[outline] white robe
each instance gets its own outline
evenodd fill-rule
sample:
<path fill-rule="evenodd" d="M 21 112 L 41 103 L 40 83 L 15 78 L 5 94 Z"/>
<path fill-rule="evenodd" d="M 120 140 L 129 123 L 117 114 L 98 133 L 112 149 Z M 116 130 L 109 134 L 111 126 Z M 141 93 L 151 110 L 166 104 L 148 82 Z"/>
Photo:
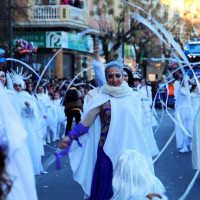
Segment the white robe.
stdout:
<path fill-rule="evenodd" d="M 19 93 L 20 111 L 21 116 L 24 127 L 28 134 L 26 141 L 27 145 L 29 149 L 33 165 L 35 175 L 37 175 L 44 171 L 43 170 L 43 169 L 41 161 L 41 146 L 40 148 L 41 143 L 41 139 L 42 139 L 40 134 L 41 133 L 36 130 L 40 127 L 37 127 L 37 120 L 38 108 L 34 98 L 31 95 L 24 91 L 23 91 Z M 29 102 L 30 105 L 28 106 L 25 105 L 25 101 Z"/>
<path fill-rule="evenodd" d="M 64 110 L 64 106 L 61 105 L 61 100 L 59 99 L 55 100 L 57 99 L 55 99 L 52 101 L 54 106 L 55 106 L 57 114 L 57 126 L 56 139 L 60 139 L 60 137 L 63 137 L 65 133 L 66 122 L 66 118 Z"/>
<path fill-rule="evenodd" d="M 140 93 L 141 102 L 142 110 L 142 124 L 143 129 L 142 131 L 148 147 L 150 149 L 152 157 L 157 155 L 159 154 L 159 150 L 155 140 L 152 127 L 153 123 L 153 115 L 152 115 L 150 106 L 152 105 L 152 95 L 151 88 L 152 87 L 144 85 L 146 86 L 142 86 L 139 91 Z M 155 118 L 154 119 L 155 121 Z M 155 125 L 155 122 L 154 123 Z"/>
<path fill-rule="evenodd" d="M 33 171 L 33 168 L 29 152 L 25 143 L 27 135 L 26 131 L 23 127 L 22 123 L 12 105 L 1 84 L 0 86 L 0 97 L 1 95 L 0 102 L 0 136 L 1 138 L 3 133 L 8 139 L 8 153 L 7 157 L 8 157 L 6 165 L 6 171 L 14 180 L 11 190 L 7 197 L 7 200 L 37 200 L 37 197 L 35 185 L 35 179 Z"/>
<path fill-rule="evenodd" d="M 105 153 L 110 159 L 114 168 L 119 155 L 121 151 L 129 149 L 133 149 L 138 151 L 144 155 L 152 171 L 154 171 L 150 152 L 146 145 L 145 141 L 142 134 L 141 125 L 140 119 L 138 119 L 139 106 L 139 102 L 137 98 L 131 90 L 126 96 L 122 97 L 112 97 L 107 94 L 102 93 L 95 96 L 88 105 L 86 109 L 85 114 L 92 109 L 97 107 L 103 104 L 108 101 L 110 101 L 111 107 L 111 120 L 109 130 L 106 141 L 103 148 Z M 88 133 L 80 137 L 80 141 L 83 145 L 83 148 L 78 147 L 76 142 L 72 142 L 71 150 L 69 154 L 74 179 L 80 184 L 81 184 L 86 195 L 90 196 L 91 185 L 95 163 L 97 158 L 97 152 L 98 144 L 101 132 L 100 117 L 99 119 L 99 115 L 96 120 L 90 128 Z M 133 99 L 135 100 L 133 104 Z"/>
<path fill-rule="evenodd" d="M 176 104 L 176 119 L 178 122 L 182 127 L 182 129 L 180 126 L 176 125 L 175 131 L 176 129 L 176 138 L 177 148 L 182 148 L 191 144 L 192 138 L 187 135 L 186 133 L 193 135 L 192 134 L 192 120 L 193 114 L 192 109 L 189 104 L 188 99 L 189 98 L 185 87 L 182 87 L 177 97 Z"/>
<path fill-rule="evenodd" d="M 52 139 L 54 142 L 56 139 L 57 128 L 57 124 L 58 118 L 56 108 L 50 100 L 48 95 L 43 93 L 41 94 L 37 94 L 38 101 L 40 102 L 43 107 L 44 110 L 47 117 L 46 123 L 47 127 L 47 131 L 46 138 L 48 143 L 50 143 Z"/>
<path fill-rule="evenodd" d="M 194 99 L 192 97 L 192 105 L 194 105 L 193 110 L 194 108 L 194 122 L 193 131 L 192 148 L 192 165 L 193 169 L 200 169 L 200 98 L 198 95 L 198 97 Z"/>

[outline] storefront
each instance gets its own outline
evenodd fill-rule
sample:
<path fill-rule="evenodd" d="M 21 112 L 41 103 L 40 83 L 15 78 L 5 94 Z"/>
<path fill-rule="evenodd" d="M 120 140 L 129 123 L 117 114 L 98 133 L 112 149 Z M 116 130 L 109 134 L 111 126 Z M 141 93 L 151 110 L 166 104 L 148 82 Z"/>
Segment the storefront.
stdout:
<path fill-rule="evenodd" d="M 61 50 L 57 55 L 52 61 L 46 72 L 45 76 L 49 78 L 55 77 L 55 75 L 59 78 L 64 78 L 68 77 L 72 78 L 76 74 L 88 67 L 90 67 L 90 63 L 93 59 L 93 39 L 90 35 L 84 36 L 79 35 L 81 34 L 68 32 L 60 31 L 52 31 L 48 32 L 27 32 L 17 34 L 15 38 L 22 39 L 33 42 L 38 48 L 38 52 L 30 64 L 37 70 L 41 72 L 57 51 L 61 49 Z M 93 70 L 90 70 L 86 73 L 82 73 L 81 77 L 89 80 L 93 78 L 94 74 Z"/>

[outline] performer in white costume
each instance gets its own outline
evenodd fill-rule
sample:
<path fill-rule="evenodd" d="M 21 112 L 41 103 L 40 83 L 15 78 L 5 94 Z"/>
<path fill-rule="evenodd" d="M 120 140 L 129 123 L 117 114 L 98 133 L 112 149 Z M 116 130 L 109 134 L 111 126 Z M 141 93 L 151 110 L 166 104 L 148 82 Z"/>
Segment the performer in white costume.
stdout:
<path fill-rule="evenodd" d="M 23 90 L 25 84 L 23 80 L 29 77 L 26 77 L 26 74 L 23 74 L 23 67 L 19 73 L 18 69 L 17 72 L 13 71 L 9 74 L 12 80 L 13 86 L 18 96 L 20 107 L 20 113 L 24 127 L 28 134 L 26 140 L 30 153 L 33 165 L 35 175 L 37 175 L 44 171 L 43 170 L 43 169 L 41 161 L 41 152 L 40 143 L 41 137 L 37 134 L 41 133 L 36 131 L 37 127 L 37 122 L 38 108 L 35 102 L 35 99 L 28 92 L 24 91 Z"/>
<path fill-rule="evenodd" d="M 58 118 L 57 125 L 56 140 L 60 140 L 60 138 L 63 138 L 65 134 L 66 120 L 66 118 L 64 110 L 64 106 L 61 105 L 61 101 L 59 92 L 55 91 L 57 92 L 54 92 L 54 100 L 52 102 L 56 108 Z"/>
<path fill-rule="evenodd" d="M 7 155 L 5 170 L 9 176 L 12 183 L 11 191 L 9 193 L 6 199 L 9 200 L 37 200 L 37 197 L 35 185 L 35 180 L 32 163 L 28 149 L 25 141 L 26 141 L 27 134 L 22 125 L 21 121 L 18 116 L 0 82 L 0 97 L 1 95 L 0 102 L 0 146 L 4 148 L 8 148 Z"/>
<path fill-rule="evenodd" d="M 193 112 L 194 118 L 193 116 L 194 123 L 192 124 L 194 124 L 192 128 L 193 128 L 192 148 L 192 165 L 193 169 L 200 169 L 200 96 L 197 85 L 195 85 L 191 88 L 194 89 L 191 93 L 192 99 L 191 97 Z"/>
<path fill-rule="evenodd" d="M 149 148 L 151 152 L 152 157 L 158 155 L 159 151 L 154 136 L 152 127 L 153 117 L 151 112 L 152 102 L 152 94 L 151 87 L 146 85 L 146 80 L 144 79 L 141 80 L 141 85 L 139 91 L 140 91 L 140 95 L 142 108 L 142 124 L 144 137 Z"/>
<path fill-rule="evenodd" d="M 8 89 L 7 86 L 8 85 L 12 85 L 12 83 L 9 84 L 8 82 L 10 81 L 10 82 L 12 81 L 7 79 L 9 79 L 8 75 L 6 78 L 6 73 L 2 70 L 0 68 L 0 81 L 2 84 L 3 88 L 4 88 L 6 93 L 7 93 L 9 98 L 17 113 L 20 115 L 20 112 L 18 99 L 18 95 L 16 95 L 16 93 L 12 90 L 14 90 L 12 86 L 12 89 Z"/>
<path fill-rule="evenodd" d="M 43 108 L 43 112 L 45 113 L 47 122 L 47 129 L 46 136 L 44 136 L 44 141 L 45 139 L 47 143 L 51 143 L 51 141 L 56 141 L 57 125 L 57 120 L 58 118 L 56 108 L 50 100 L 49 95 L 48 97 L 47 90 L 45 94 L 44 89 L 42 86 L 39 86 L 38 89 L 38 91 L 36 95 L 38 100 L 41 104 Z M 45 145 L 45 140 L 44 143 Z"/>
<path fill-rule="evenodd" d="M 158 199 L 167 200 L 167 197 L 163 195 L 165 193 L 165 189 L 163 185 L 157 177 L 151 172 L 143 155 L 136 151 L 132 150 L 128 150 L 121 152 L 121 153 L 118 158 L 115 168 L 114 168 L 112 184 L 113 188 L 113 192 L 114 194 L 111 200 L 132 200 L 130 199 L 137 200 L 145 200 L 149 199 L 158 200 Z"/>
<path fill-rule="evenodd" d="M 188 152 L 188 150 L 191 150 L 192 146 L 191 147 L 192 141 L 192 124 L 193 112 L 190 102 L 189 104 L 190 93 L 188 89 L 188 92 L 187 92 L 186 83 L 187 80 L 184 80 L 183 85 L 178 92 L 177 98 L 176 101 L 176 119 L 178 122 L 180 126 L 176 125 L 176 138 L 177 148 L 180 148 L 179 152 L 184 153 L 184 152 Z"/>
<path fill-rule="evenodd" d="M 101 89 L 101 93 L 96 95 L 87 106 L 83 120 L 63 139 L 60 145 L 61 148 L 66 148 L 70 146 L 73 139 L 77 140 L 80 146 L 79 139 L 82 144 L 82 148 L 77 148 L 77 142 L 72 142 L 71 150 L 69 154 L 70 158 L 70 162 L 74 175 L 74 179 L 81 184 L 88 199 L 102 200 L 111 198 L 113 194 L 112 189 L 112 171 L 116 164 L 119 153 L 123 150 L 133 149 L 143 154 L 148 164 L 149 168 L 153 171 L 152 159 L 143 137 L 140 122 L 135 114 L 138 113 L 139 105 L 138 98 L 134 95 L 133 91 L 123 79 L 123 67 L 117 62 L 112 62 L 107 64 L 105 72 L 107 83 Z M 57 154 L 57 158 L 63 154 Z M 132 103 L 134 99 L 134 104 Z"/>

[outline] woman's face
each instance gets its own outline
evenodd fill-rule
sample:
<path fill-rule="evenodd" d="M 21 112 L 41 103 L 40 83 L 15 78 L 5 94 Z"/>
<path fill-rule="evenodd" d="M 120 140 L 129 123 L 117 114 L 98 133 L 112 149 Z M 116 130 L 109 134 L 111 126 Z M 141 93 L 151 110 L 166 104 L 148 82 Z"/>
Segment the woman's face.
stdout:
<path fill-rule="evenodd" d="M 29 91 L 33 91 L 32 84 L 29 83 L 27 86 L 27 88 Z"/>
<path fill-rule="evenodd" d="M 139 80 L 135 79 L 133 83 L 134 85 L 134 87 L 138 87 L 139 83 Z"/>
<path fill-rule="evenodd" d="M 141 82 L 141 86 L 145 86 L 146 84 L 144 79 L 142 79 Z"/>
<path fill-rule="evenodd" d="M 2 83 L 4 87 L 6 83 L 6 77 L 4 72 L 0 71 L 0 80 Z"/>
<path fill-rule="evenodd" d="M 14 88 L 17 92 L 21 92 L 22 90 L 22 85 L 20 84 L 15 83 L 13 86 Z"/>
<path fill-rule="evenodd" d="M 39 86 L 38 89 L 38 93 L 40 94 L 44 93 L 44 90 L 42 86 Z"/>
<path fill-rule="evenodd" d="M 106 77 L 107 83 L 110 87 L 111 86 L 117 87 L 121 86 L 121 85 L 123 81 L 123 77 L 120 69 L 116 67 L 113 67 L 111 68 L 107 71 Z"/>
<path fill-rule="evenodd" d="M 126 81 L 128 84 L 128 78 L 129 80 L 128 74 L 124 69 L 123 73 L 123 77 L 124 81 Z"/>
<path fill-rule="evenodd" d="M 60 97 L 59 93 L 55 92 L 57 93 L 54 93 L 54 99 L 58 100 Z"/>

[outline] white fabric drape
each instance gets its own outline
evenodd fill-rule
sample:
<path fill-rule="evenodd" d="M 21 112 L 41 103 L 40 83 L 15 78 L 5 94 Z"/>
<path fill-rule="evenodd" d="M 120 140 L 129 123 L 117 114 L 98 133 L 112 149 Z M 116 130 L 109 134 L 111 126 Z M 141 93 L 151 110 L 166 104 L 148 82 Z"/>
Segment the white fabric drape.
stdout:
<path fill-rule="evenodd" d="M 8 149 L 9 149 L 7 162 L 6 165 L 6 170 L 13 180 L 13 185 L 11 190 L 7 198 L 9 200 L 26 200 L 28 199 L 33 200 L 37 200 L 37 197 L 35 185 L 35 180 L 32 163 L 31 161 L 29 152 L 25 143 L 26 138 L 27 134 L 22 124 L 20 119 L 9 100 L 9 99 L 3 88 L 1 84 L 0 85 L 0 129 L 3 130 L 3 134 L 6 135 L 8 142 Z M 0 136 L 2 138 L 2 132 Z"/>

